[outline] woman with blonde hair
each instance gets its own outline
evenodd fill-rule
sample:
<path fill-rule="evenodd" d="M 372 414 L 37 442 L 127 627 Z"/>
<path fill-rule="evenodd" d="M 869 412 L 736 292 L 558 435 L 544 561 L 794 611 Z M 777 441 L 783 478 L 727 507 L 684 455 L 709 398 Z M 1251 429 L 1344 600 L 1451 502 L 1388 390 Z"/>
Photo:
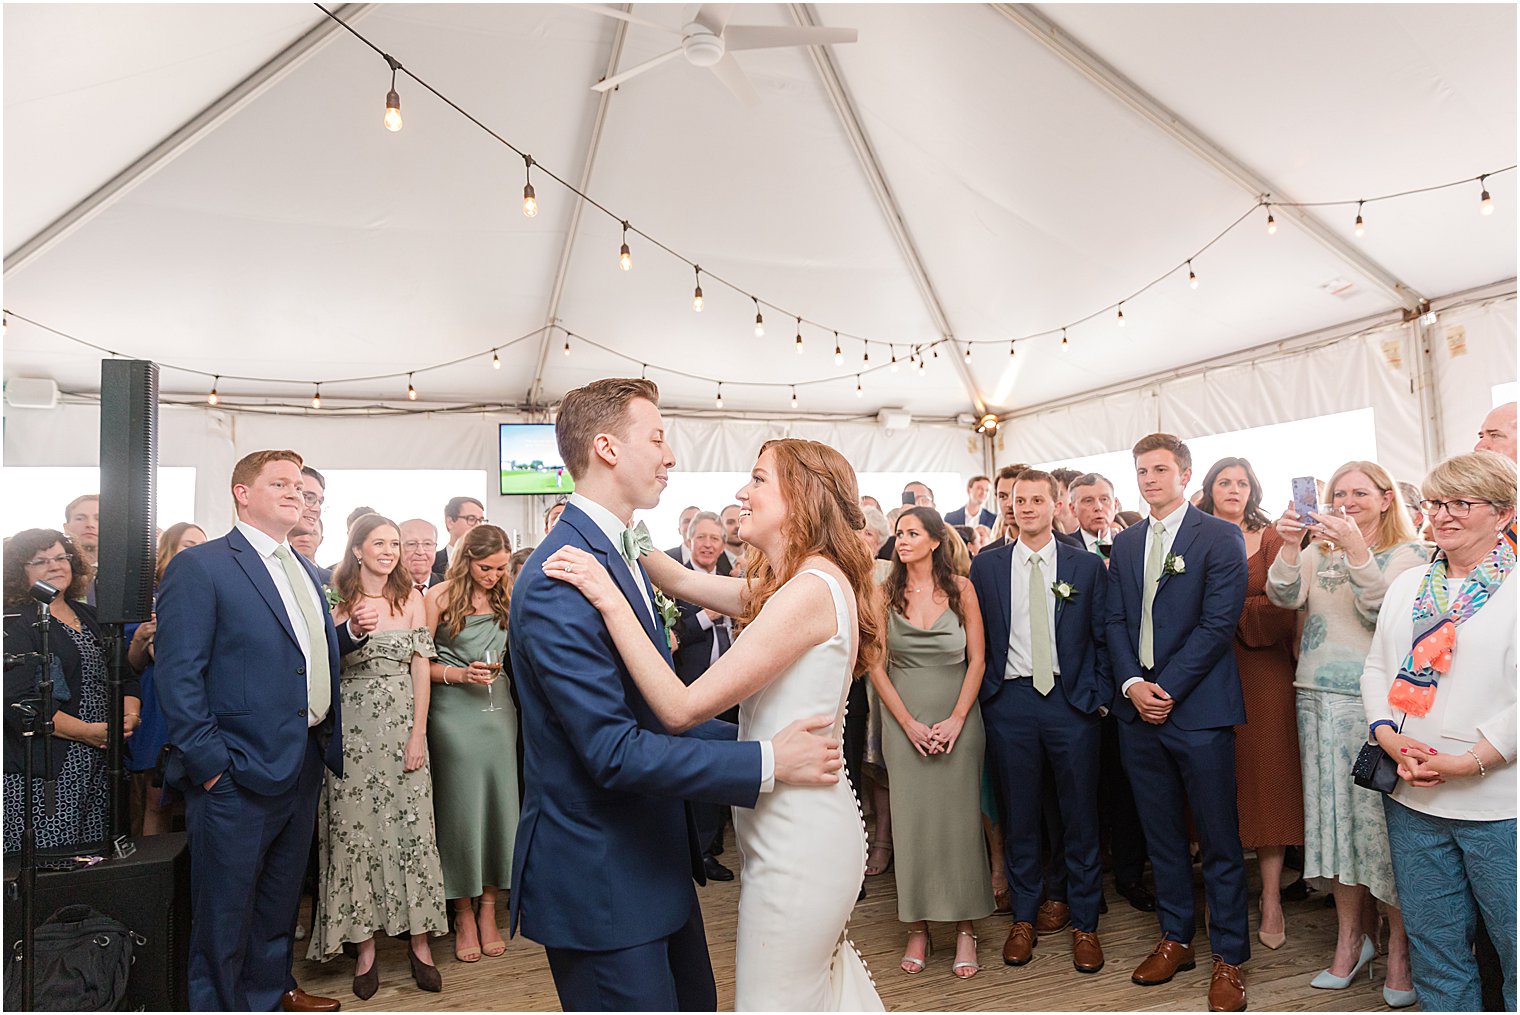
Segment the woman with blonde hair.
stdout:
<path fill-rule="evenodd" d="M 1392 1007 L 1414 1004 L 1409 971 L 1409 950 L 1399 909 L 1383 808 L 1375 795 L 1353 785 L 1351 768 L 1367 733 L 1360 681 L 1379 611 L 1390 584 L 1399 574 L 1427 563 L 1426 551 L 1413 529 L 1395 482 L 1381 466 L 1369 461 L 1351 461 L 1337 469 L 1327 485 L 1331 504 L 1302 520 L 1291 504 L 1275 525 L 1283 544 L 1267 573 L 1266 596 L 1276 605 L 1305 612 L 1295 682 L 1304 807 L 1304 878 L 1328 878 L 1336 900 L 1338 935 L 1333 961 L 1310 982 L 1319 989 L 1345 989 L 1376 954 L 1376 899 L 1386 905 L 1390 927 L 1385 996 Z M 1313 540 L 1301 550 L 1306 531 Z"/>
<path fill-rule="evenodd" d="M 765 741 L 796 720 L 832 714 L 837 736 L 851 679 L 875 668 L 882 651 L 872 562 L 857 532 L 864 524 L 853 469 L 837 451 L 817 442 L 784 438 L 763 444 L 749 481 L 738 493 L 741 538 L 750 546 L 742 579 L 689 570 L 657 550 L 640 557 L 652 580 L 665 594 L 740 619 L 743 630 L 730 649 L 690 686 L 681 683 L 598 558 L 566 545 L 543 562 L 544 574 L 574 584 L 601 613 L 625 665 L 654 713 L 671 732 L 683 731 L 737 704 L 740 708 L 739 738 Z M 735 1006 L 737 1010 L 883 1010 L 869 975 L 846 935 L 846 925 L 863 880 L 866 848 L 858 804 L 846 781 L 803 788 L 779 783 L 750 810 L 735 808 L 735 825 L 744 862 L 739 904 Z"/>

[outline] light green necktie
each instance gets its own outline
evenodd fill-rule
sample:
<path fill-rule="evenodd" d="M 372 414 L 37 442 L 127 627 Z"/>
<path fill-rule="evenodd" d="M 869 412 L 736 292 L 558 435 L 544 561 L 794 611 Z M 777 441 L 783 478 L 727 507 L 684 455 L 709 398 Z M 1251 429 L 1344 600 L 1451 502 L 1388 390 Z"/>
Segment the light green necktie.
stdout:
<path fill-rule="evenodd" d="M 325 623 L 303 586 L 310 584 L 310 578 L 294 559 L 288 546 L 282 543 L 274 551 L 286 575 L 307 630 L 311 661 L 308 685 L 308 722 L 315 722 L 326 716 L 331 704 L 330 671 Z"/>
<path fill-rule="evenodd" d="M 646 524 L 642 521 L 632 528 L 625 528 L 620 535 L 619 546 L 620 553 L 629 563 L 637 563 L 641 554 L 653 551 L 653 543 Z"/>
<path fill-rule="evenodd" d="M 1138 657 L 1142 667 L 1149 670 L 1155 668 L 1154 654 L 1153 606 L 1164 563 L 1164 546 L 1165 526 L 1161 520 L 1151 520 L 1152 535 L 1144 569 L 1142 607 L 1140 624 Z"/>
<path fill-rule="evenodd" d="M 1033 686 L 1042 695 L 1048 695 L 1054 686 L 1054 680 L 1049 622 L 1047 612 L 1047 590 L 1041 567 L 1041 559 L 1037 554 L 1030 557 L 1029 611 Z"/>

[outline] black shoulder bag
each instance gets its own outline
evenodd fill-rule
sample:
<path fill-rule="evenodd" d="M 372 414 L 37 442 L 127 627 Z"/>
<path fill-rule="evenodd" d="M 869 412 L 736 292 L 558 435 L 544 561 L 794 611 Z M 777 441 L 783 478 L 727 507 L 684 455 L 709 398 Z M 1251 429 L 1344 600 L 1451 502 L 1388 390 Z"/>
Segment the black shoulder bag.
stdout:
<path fill-rule="evenodd" d="M 40 1011 L 107 1011 L 119 1009 L 126 993 L 134 946 L 147 943 L 118 921 L 84 905 L 69 905 L 58 910 L 35 930 L 36 1009 Z M 6 1010 L 19 1010 L 21 1002 L 21 946 L 19 940 L 7 969 L 4 996 Z"/>
<path fill-rule="evenodd" d="M 1399 784 L 1398 765 L 1375 740 L 1363 745 L 1353 765 L 1352 774 L 1355 785 L 1384 794 L 1391 793 Z M 1395 731 L 1401 733 L 1407 713 Z"/>

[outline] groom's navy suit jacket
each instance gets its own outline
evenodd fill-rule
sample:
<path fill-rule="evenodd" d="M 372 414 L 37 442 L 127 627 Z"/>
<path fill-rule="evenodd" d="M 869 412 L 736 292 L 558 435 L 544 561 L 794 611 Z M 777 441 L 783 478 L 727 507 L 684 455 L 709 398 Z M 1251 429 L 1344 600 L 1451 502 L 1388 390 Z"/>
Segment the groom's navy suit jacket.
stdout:
<path fill-rule="evenodd" d="M 702 877 L 701 852 L 686 800 L 743 806 L 754 806 L 761 782 L 761 749 L 756 741 L 726 742 L 668 734 L 638 690 L 618 654 L 601 615 L 575 587 L 543 575 L 541 563 L 564 544 L 587 550 L 607 568 L 669 663 L 668 646 L 619 556 L 599 527 L 572 503 L 524 566 L 513 592 L 510 619 L 512 665 L 521 702 L 526 790 L 513 861 L 510 926 L 547 947 L 599 952 L 631 948 L 675 934 L 690 919 L 695 901 L 693 879 Z"/>

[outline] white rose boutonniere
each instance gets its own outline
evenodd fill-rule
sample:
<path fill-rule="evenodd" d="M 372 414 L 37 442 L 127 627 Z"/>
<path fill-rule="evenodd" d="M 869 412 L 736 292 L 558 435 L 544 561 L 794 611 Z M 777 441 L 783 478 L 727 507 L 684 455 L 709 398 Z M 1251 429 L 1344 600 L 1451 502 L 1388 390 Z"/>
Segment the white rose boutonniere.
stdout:
<path fill-rule="evenodd" d="M 1076 598 L 1079 594 L 1078 590 L 1068 582 L 1058 580 L 1052 584 L 1051 591 L 1058 601 L 1064 602 Z"/>
<path fill-rule="evenodd" d="M 328 606 L 329 610 L 335 609 L 344 602 L 343 598 L 336 588 L 330 584 L 322 585 L 322 591 Z"/>
<path fill-rule="evenodd" d="M 1176 554 L 1168 553 L 1163 565 L 1162 574 L 1162 578 L 1184 574 L 1186 569 L 1186 563 L 1184 557 Z"/>

